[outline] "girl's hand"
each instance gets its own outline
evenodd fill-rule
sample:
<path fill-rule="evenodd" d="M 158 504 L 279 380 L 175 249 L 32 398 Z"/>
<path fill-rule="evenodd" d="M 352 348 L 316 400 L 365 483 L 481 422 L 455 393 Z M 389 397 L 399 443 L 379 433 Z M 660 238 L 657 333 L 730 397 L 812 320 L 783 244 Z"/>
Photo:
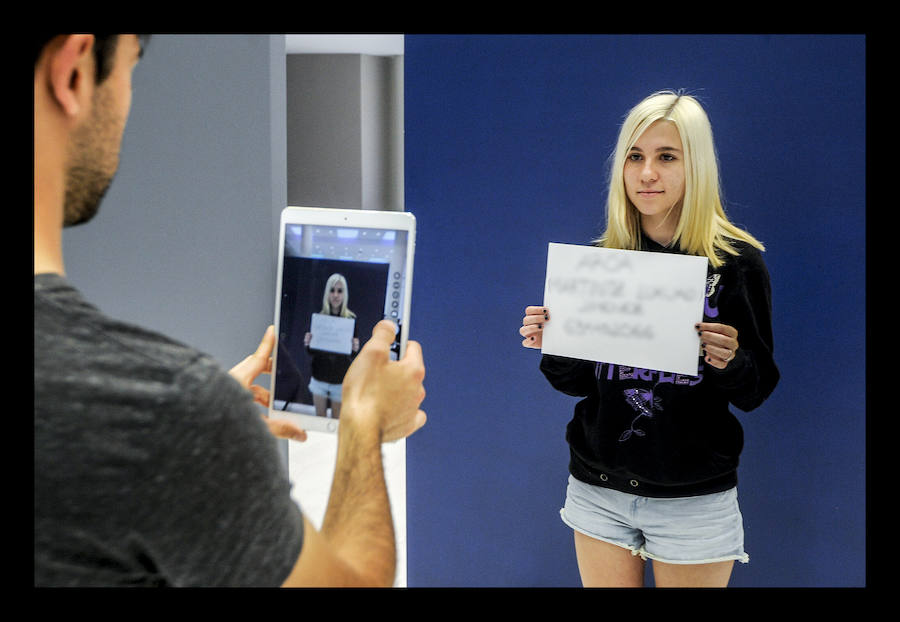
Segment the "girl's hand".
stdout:
<path fill-rule="evenodd" d="M 542 337 L 544 324 L 549 321 L 549 313 L 546 307 L 538 306 L 527 306 L 525 312 L 526 314 L 523 319 L 522 326 L 519 331 L 523 338 L 522 345 L 528 348 L 540 349 L 542 345 Z"/>
<path fill-rule="evenodd" d="M 695 326 L 700 337 L 704 358 L 707 363 L 719 369 L 725 369 L 734 358 L 739 347 L 737 339 L 738 331 L 734 328 L 725 324 L 701 322 Z"/>

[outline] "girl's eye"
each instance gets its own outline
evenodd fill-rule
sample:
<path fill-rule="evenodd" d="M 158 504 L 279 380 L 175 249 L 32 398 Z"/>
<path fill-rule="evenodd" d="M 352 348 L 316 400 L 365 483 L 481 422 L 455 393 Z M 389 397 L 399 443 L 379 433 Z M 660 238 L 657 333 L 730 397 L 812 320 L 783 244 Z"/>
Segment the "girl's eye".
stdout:
<path fill-rule="evenodd" d="M 660 157 L 662 160 L 668 162 L 673 161 L 677 158 L 672 154 L 667 153 L 663 153 Z"/>
<path fill-rule="evenodd" d="M 628 160 L 631 161 L 640 161 L 642 158 L 641 154 L 637 153 L 630 153 L 628 156 Z"/>

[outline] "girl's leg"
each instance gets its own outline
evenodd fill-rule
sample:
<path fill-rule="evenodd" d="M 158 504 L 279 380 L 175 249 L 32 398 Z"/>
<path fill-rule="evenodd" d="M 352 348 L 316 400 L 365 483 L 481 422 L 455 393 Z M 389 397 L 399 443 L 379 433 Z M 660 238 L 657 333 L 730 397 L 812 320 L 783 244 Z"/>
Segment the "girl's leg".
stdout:
<path fill-rule="evenodd" d="M 734 561 L 717 562 L 705 564 L 668 564 L 653 560 L 654 579 L 656 587 L 717 587 L 722 588 L 727 587 L 733 567 Z"/>
<path fill-rule="evenodd" d="M 579 570 L 584 587 L 642 587 L 644 576 L 644 562 L 641 557 L 633 554 L 629 549 L 589 537 L 578 531 L 574 531 L 575 547 Z"/>
<path fill-rule="evenodd" d="M 317 416 L 322 417 L 327 417 L 327 397 L 316 394 L 313 394 L 313 400 Z"/>

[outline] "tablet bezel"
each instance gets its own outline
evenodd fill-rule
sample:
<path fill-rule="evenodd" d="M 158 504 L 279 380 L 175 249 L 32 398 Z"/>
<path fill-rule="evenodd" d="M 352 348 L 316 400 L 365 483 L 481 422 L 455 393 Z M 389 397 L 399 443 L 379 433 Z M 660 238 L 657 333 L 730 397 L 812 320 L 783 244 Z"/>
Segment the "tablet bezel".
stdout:
<path fill-rule="evenodd" d="M 274 409 L 278 346 L 281 327 L 280 323 L 283 271 L 285 260 L 285 233 L 288 225 L 315 225 L 400 231 L 407 232 L 407 242 L 402 283 L 403 292 L 400 316 L 400 358 L 405 354 L 409 331 L 416 224 L 415 216 L 409 212 L 383 211 L 314 207 L 288 206 L 282 210 L 279 225 L 274 321 L 276 332 L 276 345 L 273 350 L 268 413 L 269 418 L 290 420 L 305 430 L 336 432 L 339 426 L 339 419 L 321 417 L 314 415 Z M 358 335 L 362 346 L 370 336 L 365 330 Z"/>

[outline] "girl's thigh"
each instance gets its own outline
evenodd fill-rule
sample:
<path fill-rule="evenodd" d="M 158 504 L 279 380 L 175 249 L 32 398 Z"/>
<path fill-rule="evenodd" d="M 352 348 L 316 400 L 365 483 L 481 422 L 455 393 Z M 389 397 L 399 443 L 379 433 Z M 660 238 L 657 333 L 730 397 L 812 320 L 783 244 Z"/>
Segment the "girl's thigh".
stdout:
<path fill-rule="evenodd" d="M 580 576 L 584 587 L 643 587 L 645 561 L 629 549 L 590 537 L 574 529 L 575 547 Z"/>
<path fill-rule="evenodd" d="M 653 560 L 653 568 L 655 587 L 727 587 L 734 564 L 734 560 L 702 564 L 670 564 Z"/>

